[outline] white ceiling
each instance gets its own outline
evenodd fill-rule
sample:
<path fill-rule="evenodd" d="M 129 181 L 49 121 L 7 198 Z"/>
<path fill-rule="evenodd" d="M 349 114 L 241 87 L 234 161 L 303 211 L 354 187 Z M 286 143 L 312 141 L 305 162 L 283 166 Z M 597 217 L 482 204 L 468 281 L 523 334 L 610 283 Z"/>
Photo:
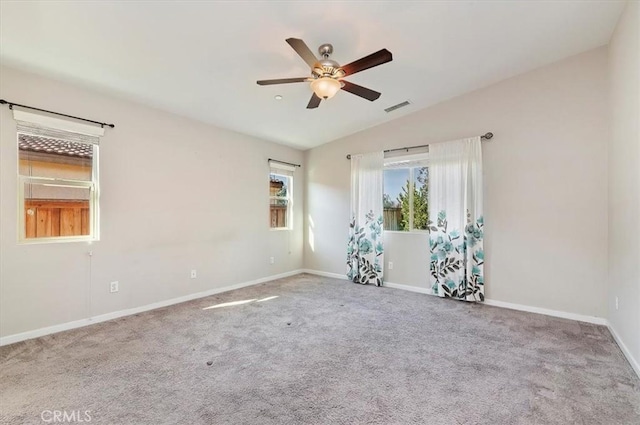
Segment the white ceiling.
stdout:
<path fill-rule="evenodd" d="M 399 117 L 450 98 L 607 43 L 625 3 L 617 1 L 527 1 L 319 2 L 91 1 L 17 1 L 0 1 L 0 58 L 4 64 L 105 91 L 175 113 L 251 135 L 303 149 L 310 148 Z M 258 87 L 255 80 L 307 76 L 310 70 L 284 40 L 289 37 L 303 38 L 313 52 L 325 41 L 334 44 L 334 59 L 343 65 L 385 47 L 393 53 L 394 61 L 348 77 L 349 81 L 382 92 L 382 97 L 373 103 L 342 91 L 313 111 L 305 109 L 312 92 L 306 83 Z M 388 114 L 383 109 L 408 99 L 412 105 Z M 273 99 L 278 93 L 285 98 L 279 102 Z"/>

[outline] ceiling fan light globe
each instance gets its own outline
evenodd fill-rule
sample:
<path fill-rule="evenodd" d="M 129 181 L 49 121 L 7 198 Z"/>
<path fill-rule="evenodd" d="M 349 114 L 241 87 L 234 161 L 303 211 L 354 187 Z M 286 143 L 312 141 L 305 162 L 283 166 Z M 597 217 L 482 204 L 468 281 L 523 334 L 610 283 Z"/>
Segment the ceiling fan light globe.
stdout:
<path fill-rule="evenodd" d="M 342 85 L 338 80 L 328 77 L 322 77 L 316 79 L 311 82 L 311 87 L 314 93 L 319 97 L 323 99 L 330 99 L 341 89 Z"/>

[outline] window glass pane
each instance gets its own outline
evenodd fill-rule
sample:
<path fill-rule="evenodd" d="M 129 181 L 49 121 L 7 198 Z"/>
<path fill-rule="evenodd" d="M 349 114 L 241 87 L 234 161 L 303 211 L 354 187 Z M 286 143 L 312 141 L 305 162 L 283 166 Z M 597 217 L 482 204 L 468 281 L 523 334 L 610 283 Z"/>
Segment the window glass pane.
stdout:
<path fill-rule="evenodd" d="M 270 228 L 283 228 L 288 227 L 288 200 L 284 199 L 271 199 L 270 210 Z"/>
<path fill-rule="evenodd" d="M 408 196 L 409 174 L 409 169 L 392 169 L 384 170 L 384 193 L 383 197 L 384 219 L 384 229 L 398 231 L 409 230 L 409 200 Z"/>
<path fill-rule="evenodd" d="M 414 215 L 413 226 L 414 230 L 427 230 L 429 218 L 428 213 L 428 167 L 419 167 L 413 169 L 414 188 L 413 203 L 413 211 Z"/>
<path fill-rule="evenodd" d="M 273 173 L 271 173 L 270 176 L 270 228 L 285 228 L 289 227 L 290 206 L 292 177 Z"/>
<path fill-rule="evenodd" d="M 285 176 L 274 174 L 270 174 L 270 196 L 288 197 L 289 191 L 290 181 L 289 183 L 290 176 Z"/>
<path fill-rule="evenodd" d="M 90 235 L 90 188 L 57 186 L 31 183 L 25 183 L 24 188 L 25 238 L 35 238 L 65 236 L 77 236 Z"/>
<path fill-rule="evenodd" d="M 39 136 L 18 134 L 19 158 L 19 174 L 26 176 L 92 181 L 93 145 L 72 142 Z"/>

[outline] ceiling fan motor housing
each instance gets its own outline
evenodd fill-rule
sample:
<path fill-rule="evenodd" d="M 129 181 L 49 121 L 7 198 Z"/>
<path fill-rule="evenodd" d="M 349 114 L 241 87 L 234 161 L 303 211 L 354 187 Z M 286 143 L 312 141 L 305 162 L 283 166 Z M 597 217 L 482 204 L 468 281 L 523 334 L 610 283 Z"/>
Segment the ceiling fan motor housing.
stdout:
<path fill-rule="evenodd" d="M 342 69 L 338 63 L 330 59 L 322 59 L 315 64 L 312 70 L 312 73 L 315 78 L 326 77 L 334 78 L 335 79 L 344 77 L 345 73 Z"/>
<path fill-rule="evenodd" d="M 315 78 L 327 77 L 336 79 L 344 77 L 345 73 L 336 61 L 329 59 L 329 57 L 333 52 L 333 45 L 326 43 L 319 46 L 318 51 L 321 57 L 313 66 L 312 73 Z"/>

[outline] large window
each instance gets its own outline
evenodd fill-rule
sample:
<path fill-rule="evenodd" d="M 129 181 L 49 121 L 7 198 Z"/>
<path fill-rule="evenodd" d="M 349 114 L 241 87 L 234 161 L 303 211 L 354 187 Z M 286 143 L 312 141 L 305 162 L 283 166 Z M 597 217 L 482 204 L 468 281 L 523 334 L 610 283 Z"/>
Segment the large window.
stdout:
<path fill-rule="evenodd" d="M 418 161 L 399 160 L 385 165 L 384 176 L 384 192 L 383 197 L 384 219 L 384 229 L 388 231 L 427 231 L 429 219 L 428 208 L 428 168 L 424 160 Z"/>
<path fill-rule="evenodd" d="M 293 226 L 292 220 L 293 216 L 293 184 L 295 167 L 293 164 L 283 163 L 269 159 L 270 166 L 269 183 L 270 209 L 270 229 L 291 229 Z"/>
<path fill-rule="evenodd" d="M 18 139 L 18 168 L 20 217 L 20 240 L 26 242 L 31 241 L 94 240 L 98 238 L 97 201 L 97 167 L 98 145 L 64 138 L 64 133 L 46 135 L 46 131 L 39 130 L 39 134 L 30 134 L 19 128 Z"/>

